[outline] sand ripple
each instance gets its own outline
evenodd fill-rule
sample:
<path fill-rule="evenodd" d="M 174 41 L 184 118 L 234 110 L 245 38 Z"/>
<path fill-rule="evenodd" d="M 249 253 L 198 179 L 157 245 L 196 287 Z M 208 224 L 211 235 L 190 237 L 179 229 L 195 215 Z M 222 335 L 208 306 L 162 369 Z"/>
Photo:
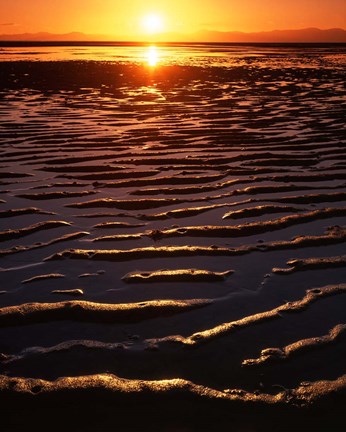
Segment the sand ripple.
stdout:
<path fill-rule="evenodd" d="M 44 405 L 77 395 L 87 408 L 96 392 L 117 409 L 134 402 L 153 415 L 152 404 L 163 419 L 190 406 L 192 425 L 199 417 L 202 431 L 206 412 L 217 422 L 226 415 L 239 426 L 255 410 L 264 425 L 269 415 L 286 421 L 305 412 L 311 422 L 318 410 L 325 414 L 332 405 L 339 415 L 345 399 L 345 291 L 346 189 L 345 94 L 343 70 L 328 58 L 328 47 L 310 62 L 306 50 L 285 59 L 285 68 L 279 49 L 266 60 L 243 59 L 233 65 L 164 65 L 152 71 L 142 65 L 89 62 L 1 62 L 2 84 L 0 91 L 1 164 L 0 235 L 1 246 L 0 347 L 0 394 L 34 407 L 37 399 Z"/>

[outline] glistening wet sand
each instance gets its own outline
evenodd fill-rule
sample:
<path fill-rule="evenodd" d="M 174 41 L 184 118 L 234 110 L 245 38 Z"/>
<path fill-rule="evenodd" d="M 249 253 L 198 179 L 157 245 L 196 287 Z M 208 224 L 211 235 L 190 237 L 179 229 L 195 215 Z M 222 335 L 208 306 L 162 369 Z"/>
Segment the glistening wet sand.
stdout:
<path fill-rule="evenodd" d="M 343 431 L 346 396 L 345 369 L 346 269 L 345 250 L 346 228 L 346 184 L 344 48 L 249 48 L 236 57 L 230 49 L 214 53 L 208 45 L 186 60 L 169 61 L 166 56 L 162 64 L 152 68 L 138 61 L 0 61 L 2 76 L 0 94 L 0 198 L 0 402 L 5 411 L 2 422 L 11 432 L 45 419 L 53 431 L 67 426 L 76 430 L 185 431 Z"/>

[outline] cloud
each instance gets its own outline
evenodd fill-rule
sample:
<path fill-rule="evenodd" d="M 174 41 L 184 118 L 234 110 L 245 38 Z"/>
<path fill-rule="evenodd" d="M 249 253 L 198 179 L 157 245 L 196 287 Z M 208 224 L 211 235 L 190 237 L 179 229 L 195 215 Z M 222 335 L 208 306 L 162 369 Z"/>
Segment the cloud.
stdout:
<path fill-rule="evenodd" d="M 17 24 L 13 23 L 0 23 L 0 26 L 14 26 Z"/>

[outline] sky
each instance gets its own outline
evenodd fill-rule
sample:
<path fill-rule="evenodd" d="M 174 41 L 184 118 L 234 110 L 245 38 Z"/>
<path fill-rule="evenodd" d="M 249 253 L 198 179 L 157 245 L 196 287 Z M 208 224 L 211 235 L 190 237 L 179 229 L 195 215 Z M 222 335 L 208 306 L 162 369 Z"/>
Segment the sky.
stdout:
<path fill-rule="evenodd" d="M 150 33 L 161 31 L 167 33 L 191 33 L 202 30 L 255 32 L 279 29 L 298 29 L 310 27 L 326 28 L 346 28 L 346 0 L 0 0 L 0 34 L 35 33 L 41 31 L 61 34 L 75 31 L 91 34 L 113 35 L 121 39 L 143 39 Z M 155 17 L 146 19 L 149 14 Z"/>

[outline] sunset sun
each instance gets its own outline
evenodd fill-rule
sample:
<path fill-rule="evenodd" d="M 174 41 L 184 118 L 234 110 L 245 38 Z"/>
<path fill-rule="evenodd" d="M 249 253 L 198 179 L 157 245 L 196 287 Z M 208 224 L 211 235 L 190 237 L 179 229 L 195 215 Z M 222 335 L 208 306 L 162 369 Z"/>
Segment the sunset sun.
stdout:
<path fill-rule="evenodd" d="M 142 26 L 143 30 L 147 33 L 152 34 L 158 33 L 162 31 L 164 27 L 163 18 L 158 14 L 152 13 L 144 16 L 141 21 Z"/>

